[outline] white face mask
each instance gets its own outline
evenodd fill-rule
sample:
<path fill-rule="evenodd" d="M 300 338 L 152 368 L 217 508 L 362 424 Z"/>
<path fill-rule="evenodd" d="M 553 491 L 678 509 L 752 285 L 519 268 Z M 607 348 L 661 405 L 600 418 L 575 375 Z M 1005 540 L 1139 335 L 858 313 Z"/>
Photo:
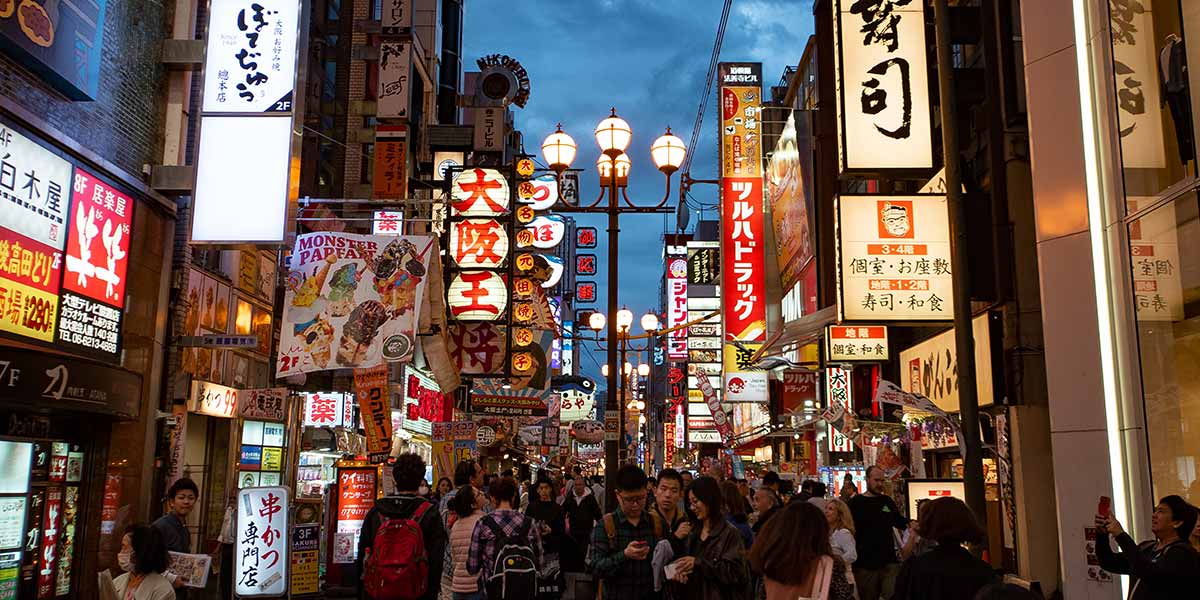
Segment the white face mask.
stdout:
<path fill-rule="evenodd" d="M 131 557 L 132 552 L 122 552 L 117 555 L 118 563 L 122 570 L 126 572 L 131 572 L 133 568 Z"/>

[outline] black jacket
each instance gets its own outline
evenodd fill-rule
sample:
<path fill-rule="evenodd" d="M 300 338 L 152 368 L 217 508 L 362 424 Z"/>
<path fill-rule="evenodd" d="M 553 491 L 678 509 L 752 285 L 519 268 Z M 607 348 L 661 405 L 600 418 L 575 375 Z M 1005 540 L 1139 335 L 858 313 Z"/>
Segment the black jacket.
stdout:
<path fill-rule="evenodd" d="M 569 535 L 576 544 L 581 544 L 585 547 L 590 543 L 592 531 L 598 521 L 602 518 L 603 514 L 597 501 L 593 494 L 587 493 L 582 500 L 576 500 L 573 490 L 568 490 L 562 508 L 566 515 L 567 523 L 569 527 Z"/>
<path fill-rule="evenodd" d="M 750 573 L 741 534 L 722 517 L 707 539 L 701 540 L 702 526 L 694 524 L 692 533 L 687 539 L 685 555 L 695 558 L 693 571 L 688 579 L 685 592 L 681 597 L 696 600 L 743 600 L 750 597 L 751 591 Z"/>
<path fill-rule="evenodd" d="M 1114 552 L 1111 547 L 1109 533 L 1101 529 L 1096 537 L 1096 554 L 1101 568 L 1112 573 L 1131 575 L 1132 582 L 1129 600 L 1149 600 L 1163 598 L 1196 598 L 1197 574 L 1200 570 L 1200 562 L 1195 551 L 1182 539 L 1168 545 L 1160 551 L 1155 548 L 1157 542 L 1149 541 L 1139 545 L 1126 533 L 1122 533 L 1115 538 L 1121 552 Z"/>
<path fill-rule="evenodd" d="M 999 580 L 990 565 L 977 558 L 961 546 L 946 546 L 938 545 L 926 553 L 912 557 L 904 562 L 898 575 L 892 600 L 958 600 L 974 598 L 978 590 Z"/>
<path fill-rule="evenodd" d="M 383 521 L 382 515 L 391 518 L 411 518 L 422 503 L 428 503 L 423 497 L 407 495 L 379 498 L 366 516 L 360 533 L 357 558 L 356 562 L 360 576 L 358 584 L 360 597 L 365 598 L 362 579 L 364 558 L 367 550 L 373 546 L 376 533 Z M 442 523 L 437 506 L 430 504 L 419 521 L 422 531 L 429 568 L 429 582 L 426 593 L 421 600 L 433 600 L 437 598 L 441 582 L 447 535 Z"/>
<path fill-rule="evenodd" d="M 544 524 L 550 528 L 550 534 L 541 536 L 544 552 L 557 554 L 560 550 L 565 537 L 565 523 L 563 507 L 553 500 L 546 502 L 532 498 L 524 513 L 541 524 Z"/>

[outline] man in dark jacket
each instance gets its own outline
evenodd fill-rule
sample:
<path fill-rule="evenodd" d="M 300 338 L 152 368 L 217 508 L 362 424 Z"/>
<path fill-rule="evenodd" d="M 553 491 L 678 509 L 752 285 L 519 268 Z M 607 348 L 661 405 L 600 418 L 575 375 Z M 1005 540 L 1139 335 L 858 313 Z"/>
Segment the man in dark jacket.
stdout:
<path fill-rule="evenodd" d="M 366 516 L 360 534 L 356 564 L 360 573 L 359 588 L 361 598 L 369 598 L 363 588 L 364 558 L 373 546 L 377 531 L 383 523 L 384 517 L 391 519 L 411 519 L 425 504 L 425 509 L 418 522 L 422 530 L 426 558 L 428 562 L 428 587 L 421 600 L 432 600 L 438 597 L 443 567 L 444 552 L 447 541 L 447 535 L 436 507 L 418 495 L 418 489 L 424 480 L 425 464 L 422 458 L 415 454 L 400 454 L 393 467 L 393 476 L 398 494 L 378 499 Z"/>
<path fill-rule="evenodd" d="M 1132 580 L 1130 600 L 1148 600 L 1160 598 L 1177 598 L 1196 597 L 1195 577 L 1200 565 L 1196 552 L 1187 541 L 1197 521 L 1197 510 L 1177 495 L 1163 497 L 1156 507 L 1151 519 L 1151 530 L 1156 539 L 1138 545 L 1124 530 L 1120 523 L 1112 515 L 1097 515 L 1095 522 L 1097 527 L 1096 552 L 1100 567 L 1109 572 L 1130 575 Z M 1110 535 L 1114 537 L 1121 552 L 1113 552 L 1110 543 Z"/>
<path fill-rule="evenodd" d="M 562 507 L 566 517 L 568 532 L 571 543 L 566 544 L 560 557 L 563 572 L 585 572 L 585 554 L 595 524 L 603 515 L 598 502 L 583 475 L 576 475 L 565 495 Z"/>
<path fill-rule="evenodd" d="M 853 573 L 860 600 L 885 600 L 892 597 L 896 579 L 900 569 L 896 554 L 894 529 L 905 530 L 910 522 L 900 512 L 893 499 L 886 495 L 884 487 L 885 475 L 878 466 L 870 466 L 866 473 L 868 491 L 856 496 L 848 503 L 855 526 L 855 538 L 858 557 L 853 566 Z"/>

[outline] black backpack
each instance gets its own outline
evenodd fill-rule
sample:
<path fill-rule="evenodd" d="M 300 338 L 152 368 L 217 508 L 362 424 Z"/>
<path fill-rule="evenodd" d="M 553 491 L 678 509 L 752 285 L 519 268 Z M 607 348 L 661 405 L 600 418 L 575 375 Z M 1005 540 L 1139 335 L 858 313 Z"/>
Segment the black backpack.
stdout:
<path fill-rule="evenodd" d="M 483 521 L 492 531 L 496 539 L 497 552 L 493 566 L 492 574 L 485 583 L 485 589 L 488 600 L 534 600 L 538 587 L 538 574 L 536 556 L 531 546 L 530 535 L 532 519 L 526 518 L 518 531 L 511 537 L 505 535 L 503 530 L 491 517 L 484 517 Z"/>

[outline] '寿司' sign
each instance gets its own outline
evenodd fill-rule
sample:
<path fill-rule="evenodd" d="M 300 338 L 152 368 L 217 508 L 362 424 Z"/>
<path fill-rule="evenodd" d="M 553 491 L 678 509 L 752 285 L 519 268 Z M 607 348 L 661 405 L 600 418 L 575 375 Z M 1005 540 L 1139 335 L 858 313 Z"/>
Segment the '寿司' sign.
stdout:
<path fill-rule="evenodd" d="M 951 320 L 954 316 L 952 296 L 953 288 L 947 203 L 944 195 L 884 196 L 846 196 L 838 198 L 838 228 L 840 236 L 841 296 L 841 312 L 844 320 Z"/>
<path fill-rule="evenodd" d="M 289 497 L 287 487 L 259 487 L 239 490 L 236 509 L 237 513 L 235 537 L 235 592 L 239 597 L 272 596 L 282 596 L 287 590 L 289 559 Z"/>

